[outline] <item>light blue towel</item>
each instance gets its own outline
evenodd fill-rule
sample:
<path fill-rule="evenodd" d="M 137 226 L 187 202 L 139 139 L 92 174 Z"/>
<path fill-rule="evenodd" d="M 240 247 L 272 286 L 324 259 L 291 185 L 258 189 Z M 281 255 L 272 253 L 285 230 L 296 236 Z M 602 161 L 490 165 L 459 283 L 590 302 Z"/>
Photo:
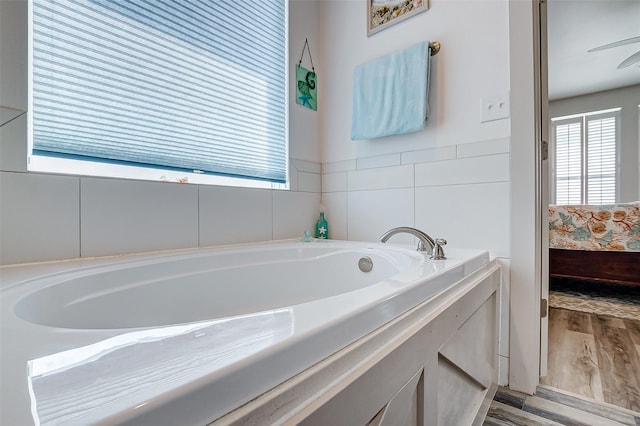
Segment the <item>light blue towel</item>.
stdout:
<path fill-rule="evenodd" d="M 383 56 L 372 61 L 358 66 L 354 69 L 352 123 L 351 140 L 378 138 L 389 135 L 414 132 L 424 128 L 426 119 L 429 115 L 428 100 L 430 61 L 429 43 L 425 41 L 409 47 L 401 51 Z"/>

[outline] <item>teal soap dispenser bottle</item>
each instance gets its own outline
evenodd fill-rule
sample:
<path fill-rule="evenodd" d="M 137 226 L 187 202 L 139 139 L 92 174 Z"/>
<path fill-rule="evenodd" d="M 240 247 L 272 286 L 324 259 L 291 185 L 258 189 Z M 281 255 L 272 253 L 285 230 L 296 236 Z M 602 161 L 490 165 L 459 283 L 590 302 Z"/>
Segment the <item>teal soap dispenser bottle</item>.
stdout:
<path fill-rule="evenodd" d="M 329 230 L 328 223 L 324 216 L 324 211 L 320 211 L 320 215 L 315 227 L 315 237 L 319 239 L 328 239 L 329 237 Z"/>

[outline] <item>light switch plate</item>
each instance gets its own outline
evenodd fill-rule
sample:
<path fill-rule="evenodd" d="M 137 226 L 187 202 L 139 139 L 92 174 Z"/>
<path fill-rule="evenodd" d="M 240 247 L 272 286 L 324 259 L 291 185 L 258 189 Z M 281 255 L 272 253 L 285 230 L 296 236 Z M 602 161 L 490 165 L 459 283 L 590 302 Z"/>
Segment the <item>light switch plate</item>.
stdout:
<path fill-rule="evenodd" d="M 510 114 L 510 109 L 509 94 L 507 93 L 481 98 L 481 122 L 486 122 L 509 118 Z"/>

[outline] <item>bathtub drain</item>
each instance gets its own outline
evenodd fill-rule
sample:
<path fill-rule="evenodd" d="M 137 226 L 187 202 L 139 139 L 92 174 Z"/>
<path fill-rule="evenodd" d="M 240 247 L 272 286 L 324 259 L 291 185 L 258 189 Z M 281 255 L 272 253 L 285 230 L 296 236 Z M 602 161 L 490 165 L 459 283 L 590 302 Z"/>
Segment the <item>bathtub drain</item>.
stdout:
<path fill-rule="evenodd" d="M 369 272 L 372 270 L 373 266 L 373 262 L 370 257 L 365 256 L 360 259 L 359 259 L 358 263 L 359 269 L 363 272 Z"/>

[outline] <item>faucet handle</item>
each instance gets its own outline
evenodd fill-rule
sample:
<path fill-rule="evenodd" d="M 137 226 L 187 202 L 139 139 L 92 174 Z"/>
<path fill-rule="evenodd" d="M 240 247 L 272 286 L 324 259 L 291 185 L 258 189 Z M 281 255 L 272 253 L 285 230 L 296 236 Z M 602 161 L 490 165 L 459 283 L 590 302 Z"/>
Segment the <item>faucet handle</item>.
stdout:
<path fill-rule="evenodd" d="M 434 245 L 430 259 L 435 260 L 447 259 L 442 248 L 445 244 L 446 246 L 447 242 L 445 239 L 440 238 L 436 238 L 434 241 Z"/>

